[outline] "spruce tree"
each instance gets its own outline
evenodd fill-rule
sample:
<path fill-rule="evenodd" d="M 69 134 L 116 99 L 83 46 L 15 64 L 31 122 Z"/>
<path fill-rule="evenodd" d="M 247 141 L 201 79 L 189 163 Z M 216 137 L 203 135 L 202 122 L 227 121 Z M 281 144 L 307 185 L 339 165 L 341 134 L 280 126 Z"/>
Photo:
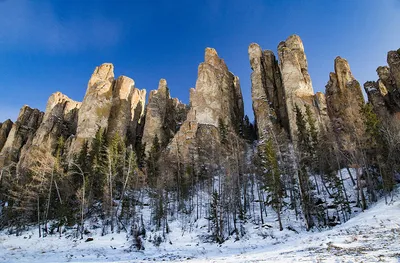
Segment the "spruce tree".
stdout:
<path fill-rule="evenodd" d="M 275 150 L 271 139 L 268 139 L 264 147 L 264 155 L 262 158 L 263 162 L 264 174 L 264 187 L 268 194 L 266 203 L 272 207 L 275 211 L 277 213 L 280 231 L 284 230 L 283 229 L 281 218 L 281 212 L 283 204 L 283 187 L 281 177 L 281 172 L 279 168 L 278 162 Z"/>

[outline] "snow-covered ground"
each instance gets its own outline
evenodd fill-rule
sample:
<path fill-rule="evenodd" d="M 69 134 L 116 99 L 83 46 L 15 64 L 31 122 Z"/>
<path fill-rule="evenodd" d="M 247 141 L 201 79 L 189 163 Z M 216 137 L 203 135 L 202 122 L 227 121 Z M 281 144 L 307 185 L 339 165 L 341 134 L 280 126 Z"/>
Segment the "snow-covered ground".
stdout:
<path fill-rule="evenodd" d="M 169 226 L 172 232 L 167 235 L 166 242 L 161 243 L 157 248 L 151 241 L 158 232 L 147 231 L 144 243 L 145 251 L 136 251 L 131 249 L 132 240 L 127 238 L 126 233 L 112 234 L 101 236 L 100 231 L 91 233 L 93 241 L 85 242 L 86 237 L 82 240 L 74 238 L 69 231 L 61 237 L 54 235 L 39 239 L 35 228 L 19 237 L 0 232 L 0 262 L 30 262 L 116 262 L 120 263 L 137 262 L 161 262 L 165 261 L 186 262 L 344 262 L 400 262 L 400 190 L 398 189 L 392 202 L 387 205 L 381 200 L 365 211 L 343 224 L 328 230 L 309 232 L 304 231 L 301 220 L 296 223 L 289 215 L 283 219 L 285 228 L 290 224 L 299 233 L 286 229 L 282 231 L 277 231 L 277 223 L 274 216 L 268 216 L 263 227 L 250 222 L 245 225 L 246 235 L 237 241 L 232 237 L 221 245 L 204 242 L 204 236 L 207 231 L 208 222 L 205 218 L 189 224 L 186 220 L 173 220 Z M 269 215 L 274 213 L 269 211 Z"/>

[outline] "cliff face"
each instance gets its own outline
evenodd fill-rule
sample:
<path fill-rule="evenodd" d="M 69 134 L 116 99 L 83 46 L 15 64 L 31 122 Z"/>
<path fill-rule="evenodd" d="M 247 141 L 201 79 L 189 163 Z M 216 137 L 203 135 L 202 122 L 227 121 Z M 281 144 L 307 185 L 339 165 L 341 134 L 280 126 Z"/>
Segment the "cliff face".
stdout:
<path fill-rule="evenodd" d="M 226 130 L 238 133 L 243 120 L 244 113 L 243 108 L 243 101 L 238 77 L 234 76 L 228 69 L 224 61 L 220 58 L 214 49 L 207 48 L 205 52 L 205 61 L 199 65 L 198 72 L 198 78 L 196 82 L 196 88 L 190 90 L 190 108 L 186 119 L 168 146 L 169 153 L 177 155 L 182 161 L 189 161 L 194 151 L 197 156 L 197 150 L 196 145 L 214 145 L 216 146 L 220 144 L 219 132 L 222 125 Z"/>
<path fill-rule="evenodd" d="M 258 138 L 263 139 L 270 136 L 270 132 L 283 128 L 289 134 L 289 121 L 287 112 L 286 103 L 280 70 L 276 58 L 272 51 L 263 51 L 258 44 L 253 43 L 249 47 L 248 51 L 250 60 L 250 64 L 253 71 L 251 75 L 253 109 L 257 126 Z"/>
<path fill-rule="evenodd" d="M 312 83 L 308 70 L 308 66 L 303 44 L 299 36 L 295 35 L 291 35 L 286 41 L 281 42 L 278 46 L 278 52 L 279 56 L 282 81 L 284 92 L 290 137 L 294 143 L 297 141 L 296 111 L 295 110 L 296 106 L 304 113 L 307 107 L 309 107 L 314 117 L 318 122 L 318 128 L 322 129 L 326 129 L 326 125 L 327 119 L 324 110 L 324 99 L 321 94 L 315 95 L 313 90 Z"/>
<path fill-rule="evenodd" d="M 326 86 L 326 97 L 328 113 L 330 118 L 333 132 L 335 133 L 341 149 L 345 151 L 351 151 L 355 149 L 357 141 L 361 138 L 365 129 L 360 111 L 363 104 L 364 104 L 364 100 L 359 82 L 354 78 L 351 72 L 350 67 L 347 61 L 340 57 L 336 57 L 334 64 L 335 72 L 330 74 L 330 79 Z"/>
<path fill-rule="evenodd" d="M 145 99 L 146 95 L 146 90 L 140 90 L 136 88 L 133 80 L 124 76 L 120 76 L 116 81 L 113 90 L 112 105 L 110 115 L 107 126 L 108 128 L 108 136 L 110 139 L 117 134 L 122 138 L 126 137 L 129 144 L 135 145 L 137 138 L 139 135 L 138 126 L 140 123 L 144 114 Z"/>
<path fill-rule="evenodd" d="M 251 75 L 253 109 L 257 125 L 258 135 L 260 139 L 271 136 L 271 132 L 278 132 L 282 129 L 287 133 L 294 143 L 296 142 L 297 130 L 295 109 L 297 105 L 304 115 L 307 106 L 309 108 L 313 118 L 317 121 L 317 129 L 326 130 L 329 125 L 326 102 L 324 94 L 320 93 L 314 94 L 311 79 L 308 73 L 307 66 L 307 62 L 302 41 L 298 36 L 294 35 L 289 37 L 286 41 L 280 43 L 278 47 L 278 52 L 280 61 L 279 65 L 272 51 L 267 50 L 263 51 L 258 44 L 253 43 L 249 47 L 248 51 L 250 60 L 250 64 L 253 71 Z"/>
<path fill-rule="evenodd" d="M 148 152 L 152 147 L 154 139 L 156 136 L 163 147 L 167 145 L 175 134 L 183 121 L 186 119 L 187 109 L 185 104 L 181 103 L 178 99 L 174 99 L 170 97 L 170 93 L 165 79 L 160 79 L 158 89 L 150 92 L 149 101 L 146 107 L 145 125 L 144 126 L 142 143 L 146 145 L 145 151 Z"/>
<path fill-rule="evenodd" d="M 4 145 L 6 142 L 8 135 L 12 129 L 13 123 L 9 118 L 8 120 L 7 120 L 1 124 L 0 125 L 0 153 Z"/>
<path fill-rule="evenodd" d="M 37 109 L 33 109 L 25 105 L 21 109 L 17 121 L 13 124 L 6 141 L 0 153 L 0 167 L 4 166 L 12 162 L 18 162 L 22 148 L 26 144 L 31 142 L 36 131 L 40 125 L 42 121 L 44 113 Z"/>
<path fill-rule="evenodd" d="M 61 137 L 62 137 L 64 141 L 76 134 L 77 126 L 78 113 L 81 103 L 74 101 L 58 91 L 57 93 L 52 94 L 48 100 L 45 113 L 40 125 L 32 138 L 33 139 L 22 148 L 19 165 L 20 169 L 29 166 L 31 154 L 34 148 L 40 148 L 43 150 L 50 152 L 54 152 Z"/>
<path fill-rule="evenodd" d="M 400 55 L 398 51 L 389 51 L 387 57 L 388 66 L 381 66 L 377 68 L 378 80 L 376 81 L 369 81 L 364 84 L 364 88 L 368 96 L 368 100 L 373 105 L 375 113 L 381 118 L 383 122 L 400 122 L 400 87 L 399 83 L 400 79 Z"/>
<path fill-rule="evenodd" d="M 79 151 L 84 141 L 95 137 L 96 132 L 100 129 L 107 129 L 112 106 L 114 77 L 114 66 L 109 63 L 105 63 L 95 69 L 88 83 L 88 87 L 78 115 L 78 122 L 76 135 L 71 147 L 71 153 L 75 153 Z"/>
<path fill-rule="evenodd" d="M 196 83 L 196 88 L 191 90 L 190 97 L 191 108 L 190 110 L 199 124 L 207 124 L 215 126 L 218 126 L 219 121 L 222 120 L 224 124 L 238 132 L 239 125 L 242 121 L 244 116 L 243 107 L 243 101 L 240 86 L 239 78 L 233 75 L 228 69 L 225 63 L 218 55 L 215 49 L 207 48 L 205 52 L 205 62 L 201 63 L 198 70 L 198 77 Z"/>

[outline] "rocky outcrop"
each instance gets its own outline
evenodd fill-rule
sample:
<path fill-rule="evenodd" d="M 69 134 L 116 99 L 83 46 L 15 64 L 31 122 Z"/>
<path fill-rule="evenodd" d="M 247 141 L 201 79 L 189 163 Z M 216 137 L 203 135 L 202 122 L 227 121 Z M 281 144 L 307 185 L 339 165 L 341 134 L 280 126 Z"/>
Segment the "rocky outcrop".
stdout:
<path fill-rule="evenodd" d="M 95 135 L 99 129 L 107 129 L 112 106 L 114 77 L 114 66 L 109 63 L 105 63 L 95 69 L 89 81 L 85 96 L 78 114 L 78 120 L 76 136 L 71 147 L 71 153 L 75 153 L 79 151 L 84 141 L 95 137 Z"/>
<path fill-rule="evenodd" d="M 112 106 L 108 123 L 108 137 L 111 138 L 117 134 L 123 138 L 127 138 L 127 142 L 130 144 L 135 145 L 138 134 L 138 126 L 140 123 L 144 114 L 144 110 L 146 95 L 146 90 L 140 90 L 136 88 L 134 80 L 125 76 L 120 76 L 116 81 L 113 90 Z"/>
<path fill-rule="evenodd" d="M 253 71 L 251 75 L 253 108 L 255 119 L 257 126 L 258 137 L 262 140 L 266 137 L 269 137 L 269 133 L 284 128 L 288 134 L 289 132 L 289 123 L 284 92 L 281 75 L 278 63 L 272 51 L 267 50 L 263 51 L 258 44 L 252 43 L 249 47 L 248 51 L 250 60 L 250 64 Z"/>
<path fill-rule="evenodd" d="M 8 135 L 10 132 L 12 128 L 13 122 L 9 119 L 7 120 L 1 124 L 0 125 L 0 153 L 6 142 Z"/>
<path fill-rule="evenodd" d="M 197 121 L 201 124 L 207 124 L 215 126 L 218 126 L 219 120 L 223 121 L 225 125 L 232 128 L 237 131 L 243 119 L 243 101 L 240 86 L 239 78 L 233 75 L 228 69 L 225 63 L 218 55 L 215 49 L 207 48 L 205 52 L 205 62 L 201 63 L 198 70 L 198 77 L 196 83 L 196 88 L 191 90 L 190 98 L 191 110 L 194 114 Z"/>
<path fill-rule="evenodd" d="M 378 80 L 377 82 L 373 81 L 369 81 L 364 84 L 364 89 L 368 97 L 368 102 L 372 104 L 375 112 L 379 117 L 382 120 L 387 119 L 390 117 L 390 113 L 388 109 L 386 101 L 387 97 L 387 91 L 385 85 L 381 82 L 383 81 Z"/>
<path fill-rule="evenodd" d="M 26 105 L 21 108 L 17 121 L 13 124 L 3 148 L 0 153 L 0 167 L 4 166 L 12 162 L 18 162 L 20 156 L 21 150 L 23 146 L 31 141 L 42 121 L 44 113 L 37 109 L 33 109 Z"/>
<path fill-rule="evenodd" d="M 278 47 L 278 52 L 280 61 L 279 65 L 272 51 L 266 50 L 262 50 L 259 45 L 254 43 L 250 45 L 248 50 L 251 67 L 253 71 L 251 76 L 253 109 L 257 126 L 259 140 L 269 136 L 272 131 L 278 132 L 282 129 L 287 133 L 293 142 L 296 142 L 297 130 L 295 109 L 297 105 L 304 115 L 307 106 L 317 123 L 317 129 L 326 129 L 329 122 L 324 94 L 320 93 L 314 94 L 311 79 L 308 73 L 307 62 L 302 41 L 298 36 L 292 35 L 285 41 L 280 43 Z"/>
<path fill-rule="evenodd" d="M 389 51 L 387 57 L 387 62 L 389 66 L 390 70 L 391 77 L 392 77 L 394 82 L 397 89 L 400 89 L 400 49 L 396 51 Z"/>
<path fill-rule="evenodd" d="M 161 79 L 157 90 L 150 91 L 149 101 L 146 107 L 146 113 L 145 122 L 142 140 L 142 143 L 146 145 L 144 150 L 147 152 L 151 149 L 154 139 L 156 136 L 163 147 L 165 147 L 176 133 L 182 122 L 186 119 L 187 109 L 186 105 L 180 102 L 178 99 L 174 99 L 170 97 L 170 93 L 165 79 Z"/>
<path fill-rule="evenodd" d="M 29 162 L 33 149 L 39 147 L 43 150 L 50 152 L 54 152 L 61 137 L 64 141 L 76 134 L 78 117 L 78 113 L 81 103 L 73 100 L 58 91 L 56 93 L 52 94 L 48 100 L 45 113 L 43 119 L 32 140 L 32 141 L 24 146 L 21 152 L 19 167 L 22 168 L 29 166 Z"/>
<path fill-rule="evenodd" d="M 243 101 L 241 92 L 239 79 L 230 72 L 225 63 L 218 55 L 215 49 L 210 48 L 206 48 L 205 53 L 205 61 L 199 65 L 198 72 L 198 76 L 195 89 L 190 89 L 190 109 L 184 122 L 168 147 L 169 152 L 176 155 L 185 162 L 190 160 L 191 156 L 198 154 L 196 144 L 203 142 L 205 144 L 212 145 L 216 148 L 219 143 L 219 128 L 223 125 L 225 130 L 238 133 L 242 124 L 244 115 L 243 106 Z M 205 145 L 201 145 L 205 150 Z"/>
<path fill-rule="evenodd" d="M 341 57 L 337 57 L 334 63 L 335 73 L 330 73 L 330 79 L 326 86 L 326 97 L 328 113 L 331 121 L 332 129 L 337 138 L 340 149 L 348 152 L 354 150 L 356 147 L 357 140 L 361 139 L 365 130 L 360 111 L 363 104 L 364 104 L 364 100 L 359 82 L 354 78 L 351 72 L 350 67 L 347 61 Z"/>
<path fill-rule="evenodd" d="M 316 102 L 311 79 L 308 70 L 308 66 L 303 44 L 299 36 L 295 35 L 291 35 L 286 41 L 281 42 L 278 46 L 278 52 L 280 63 L 280 67 L 286 105 L 286 111 L 288 116 L 289 132 L 291 138 L 293 142 L 296 142 L 297 129 L 296 120 L 296 113 L 295 109 L 297 105 L 304 114 L 307 105 L 308 105 L 315 118 L 320 119 L 319 114 L 319 110 L 316 106 L 315 102 Z M 320 95 L 319 99 L 323 99 Z"/>
<path fill-rule="evenodd" d="M 312 108 L 317 111 L 316 112 L 315 116 L 317 121 L 319 130 L 322 131 L 327 131 L 330 127 L 330 120 L 329 118 L 325 94 L 321 92 L 317 92 L 314 96 L 314 100 L 313 103 L 314 107 Z"/>
<path fill-rule="evenodd" d="M 377 68 L 377 73 L 379 78 L 376 82 L 370 81 L 364 84 L 364 88 L 368 96 L 369 101 L 373 105 L 375 113 L 380 117 L 382 122 L 387 122 L 400 121 L 400 87 L 398 83 L 400 80 L 400 56 L 399 52 L 395 51 L 388 51 L 387 61 L 390 66 L 381 66 Z"/>

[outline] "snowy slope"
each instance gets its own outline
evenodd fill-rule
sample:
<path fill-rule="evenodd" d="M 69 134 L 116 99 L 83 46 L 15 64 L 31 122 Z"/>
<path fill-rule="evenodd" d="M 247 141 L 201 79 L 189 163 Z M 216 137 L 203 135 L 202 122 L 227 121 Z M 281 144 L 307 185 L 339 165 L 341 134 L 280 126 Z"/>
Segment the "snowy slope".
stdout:
<path fill-rule="evenodd" d="M 387 206 L 383 199 L 367 210 L 361 213 L 344 224 L 322 232 L 306 232 L 301 230 L 301 223 L 297 224 L 291 220 L 292 227 L 299 230 L 299 234 L 286 229 L 281 232 L 277 230 L 275 218 L 270 215 L 264 227 L 249 222 L 245 227 L 246 231 L 245 237 L 236 242 L 233 237 L 221 245 L 213 243 L 204 243 L 203 235 L 207 232 L 207 220 L 203 219 L 188 224 L 186 220 L 177 219 L 171 222 L 170 227 L 172 231 L 167 237 L 167 241 L 156 247 L 150 241 L 159 233 L 148 231 L 145 243 L 145 250 L 139 252 L 131 250 L 132 241 L 126 237 L 126 233 L 102 235 L 92 232 L 93 241 L 89 242 L 75 238 L 71 235 L 66 235 L 59 237 L 55 235 L 44 238 L 37 238 L 37 231 L 27 232 L 21 237 L 0 232 L 0 262 L 106 262 L 160 262 L 164 261 L 187 262 L 400 262 L 400 192 L 398 188 L 393 201 Z"/>

